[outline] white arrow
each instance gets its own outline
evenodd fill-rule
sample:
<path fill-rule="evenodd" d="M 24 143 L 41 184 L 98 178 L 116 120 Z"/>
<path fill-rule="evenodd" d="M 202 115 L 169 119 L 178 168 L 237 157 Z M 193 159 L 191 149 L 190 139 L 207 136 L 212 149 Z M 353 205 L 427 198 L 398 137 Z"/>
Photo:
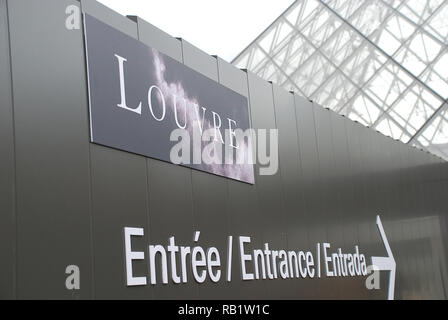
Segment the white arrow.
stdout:
<path fill-rule="evenodd" d="M 376 219 L 377 226 L 379 230 L 382 239 L 388 255 L 388 257 L 372 257 L 372 265 L 378 270 L 390 271 L 389 283 L 388 296 L 388 300 L 394 300 L 395 275 L 396 271 L 396 263 L 391 250 L 381 222 L 379 214 Z"/>

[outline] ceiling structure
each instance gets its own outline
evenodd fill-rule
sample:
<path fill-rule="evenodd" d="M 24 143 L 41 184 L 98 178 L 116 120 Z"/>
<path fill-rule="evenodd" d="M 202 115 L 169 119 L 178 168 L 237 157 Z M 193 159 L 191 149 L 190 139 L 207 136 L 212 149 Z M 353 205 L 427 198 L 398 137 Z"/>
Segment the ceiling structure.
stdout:
<path fill-rule="evenodd" d="M 393 138 L 428 151 L 448 161 L 448 0 L 297 0 L 242 52 L 232 61 L 235 66 L 247 69 L 261 77 L 307 98 Z"/>

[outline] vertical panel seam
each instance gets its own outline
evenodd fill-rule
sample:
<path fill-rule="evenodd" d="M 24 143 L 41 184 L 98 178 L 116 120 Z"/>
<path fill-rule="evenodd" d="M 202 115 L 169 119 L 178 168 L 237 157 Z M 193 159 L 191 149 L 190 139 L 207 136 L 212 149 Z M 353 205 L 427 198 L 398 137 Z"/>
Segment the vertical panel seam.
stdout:
<path fill-rule="evenodd" d="M 227 207 L 228 207 L 228 201 L 230 198 L 230 193 L 229 189 L 230 187 L 230 183 L 228 178 L 224 178 L 224 181 L 226 185 L 226 202 L 225 200 L 226 206 L 225 210 L 226 214 L 227 228 L 226 227 L 227 235 L 229 232 L 229 219 Z M 219 59 L 216 55 L 216 59 L 214 56 L 214 58 L 216 62 L 217 80 L 218 83 L 222 85 L 221 82 L 220 72 L 219 63 Z"/>
<path fill-rule="evenodd" d="M 194 210 L 195 209 L 194 202 L 194 196 L 193 177 L 193 169 L 188 169 L 191 183 L 191 211 L 192 227 L 195 228 L 197 227 L 195 219 Z M 185 65 L 184 50 L 184 42 L 183 40 L 179 40 L 181 43 L 181 48 L 182 64 Z"/>
<path fill-rule="evenodd" d="M 146 186 L 145 200 L 146 210 L 146 217 L 147 233 L 147 237 L 148 243 L 151 243 L 151 234 L 150 230 L 151 226 L 150 221 L 151 212 L 150 205 L 150 170 L 149 168 L 152 161 L 150 158 L 144 157 L 145 162 L 146 182 L 145 186 Z M 137 15 L 136 18 L 137 38 L 137 40 L 143 43 L 141 39 L 140 38 L 140 19 Z M 155 298 L 155 291 L 151 289 L 150 293 L 153 299 Z"/>
<path fill-rule="evenodd" d="M 230 196 L 230 183 L 228 179 L 227 178 L 225 182 L 226 184 L 226 207 L 225 209 L 227 226 L 227 235 L 229 235 L 230 231 L 230 216 L 228 211 L 229 207 L 228 202 L 229 204 Z M 216 59 L 217 77 L 218 83 L 223 84 L 221 83 L 220 70 L 220 60 L 217 56 Z"/>
<path fill-rule="evenodd" d="M 196 224 L 194 210 L 194 200 L 193 173 L 193 169 L 187 169 L 189 170 L 189 174 L 185 175 L 188 177 L 189 175 L 191 184 L 190 183 L 191 190 L 190 194 L 191 198 L 191 220 L 193 229 L 197 228 Z M 181 52 L 182 64 L 185 65 L 184 50 L 184 42 L 182 39 L 178 39 L 181 43 Z M 198 297 L 200 296 L 200 286 L 196 286 L 195 290 Z"/>
<path fill-rule="evenodd" d="M 299 170 L 299 174 L 303 174 L 302 157 L 302 155 L 300 146 L 299 127 L 297 109 L 296 99 L 296 95 L 294 93 L 290 93 L 293 95 L 294 109 L 294 113 L 296 126 L 297 144 L 298 148 L 299 164 L 297 165 Z"/>
<path fill-rule="evenodd" d="M 278 156 L 278 168 L 281 186 L 281 195 L 282 217 L 283 221 L 282 224 L 285 225 L 286 221 L 285 217 L 286 213 L 286 200 L 285 189 L 284 178 L 282 172 L 282 170 L 280 164 L 280 159 L 281 155 L 280 152 L 277 152 Z M 276 129 L 279 130 L 279 128 L 277 122 L 277 115 L 275 97 L 274 90 L 274 86 L 272 82 L 268 82 L 271 88 L 272 104 L 274 116 L 274 124 Z M 288 243 L 287 236 L 287 229 L 285 229 L 284 232 L 284 236 L 286 240 L 286 243 Z M 279 148 L 279 135 L 278 133 L 278 138 L 277 145 Z"/>
<path fill-rule="evenodd" d="M 247 88 L 248 112 L 250 125 L 251 130 L 255 133 L 255 130 L 253 125 L 252 112 L 252 104 L 250 96 L 251 96 L 250 87 L 249 75 L 249 71 L 247 70 L 242 70 L 244 71 L 246 80 Z M 254 175 L 254 187 L 257 183 L 257 176 L 256 172 L 257 162 L 257 155 L 258 154 L 254 153 L 255 159 L 251 159 L 254 163 L 253 167 Z M 254 146 L 254 141 L 252 141 L 252 148 L 251 152 L 253 153 L 253 148 L 256 148 L 257 140 L 255 140 L 255 144 Z M 251 135 L 251 138 L 253 138 L 253 135 Z"/>
<path fill-rule="evenodd" d="M 15 115 L 14 108 L 15 104 L 13 82 L 12 57 L 11 39 L 10 16 L 10 11 L 8 3 L 8 0 L 6 0 L 6 14 L 7 22 L 8 34 L 9 68 L 10 73 L 11 93 L 11 109 L 12 127 L 13 149 L 13 169 L 14 173 L 13 186 L 13 219 L 14 223 L 15 235 L 13 253 L 14 257 L 13 276 L 13 295 L 17 301 L 18 297 L 18 291 L 17 287 L 18 279 L 18 255 L 17 251 L 18 247 L 18 224 L 17 205 L 18 201 L 17 188 L 17 170 L 16 161 L 17 157 L 16 148 L 16 136 Z"/>
<path fill-rule="evenodd" d="M 297 165 L 299 172 L 299 177 L 303 179 L 303 161 L 302 157 L 303 157 L 301 149 L 301 142 L 300 144 L 301 137 L 299 129 L 299 125 L 300 125 L 298 117 L 297 108 L 297 99 L 299 96 L 292 92 L 291 93 L 293 96 L 294 112 L 296 128 L 297 139 L 298 155 L 298 160 L 299 164 Z M 296 195 L 303 201 L 303 205 L 302 207 L 304 210 L 305 217 L 308 217 L 308 209 L 306 205 L 306 199 L 305 194 L 302 188 L 299 187 L 298 191 L 299 191 L 300 195 Z M 307 245 L 310 246 L 311 242 L 308 230 L 307 230 L 306 234 L 306 238 L 308 242 Z"/>
<path fill-rule="evenodd" d="M 91 291 L 92 299 L 95 299 L 95 257 L 94 250 L 95 252 L 94 239 L 94 225 L 93 202 L 93 180 L 92 157 L 92 147 L 90 141 L 91 137 L 89 137 L 88 146 L 88 164 L 89 186 L 89 200 L 90 238 L 90 256 L 91 264 L 90 262 L 91 278 Z M 89 106 L 90 102 L 88 90 L 90 89 L 86 86 L 87 94 L 87 123 L 89 130 L 89 135 L 91 134 Z M 85 35 L 83 31 L 81 31 L 83 51 L 85 55 L 86 49 L 86 42 Z M 86 84 L 88 87 L 88 83 L 87 79 L 88 75 L 87 70 L 88 67 L 84 56 L 84 67 L 86 80 Z M 82 1 L 79 1 L 80 10 L 83 12 L 82 7 Z M 83 23 L 84 23 L 83 18 L 81 18 Z"/>

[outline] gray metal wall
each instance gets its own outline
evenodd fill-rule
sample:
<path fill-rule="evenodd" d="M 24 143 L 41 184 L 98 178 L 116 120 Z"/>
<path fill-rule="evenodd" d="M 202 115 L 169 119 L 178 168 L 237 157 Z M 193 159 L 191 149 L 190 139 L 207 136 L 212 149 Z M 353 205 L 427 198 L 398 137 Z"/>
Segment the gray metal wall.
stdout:
<path fill-rule="evenodd" d="M 135 250 L 146 251 L 147 243 L 165 243 L 172 234 L 180 243 L 191 243 L 193 232 L 200 229 L 202 246 L 216 245 L 222 254 L 226 251 L 226 236 L 252 235 L 252 248 L 258 248 L 268 241 L 273 248 L 314 249 L 317 242 L 330 242 L 332 247 L 352 251 L 356 243 L 368 256 L 382 256 L 386 254 L 375 223 L 376 214 L 380 214 L 397 263 L 396 298 L 446 298 L 448 285 L 447 262 L 447 221 L 448 167 L 442 160 L 393 140 L 313 104 L 255 76 L 237 69 L 221 59 L 207 55 L 184 40 L 174 39 L 138 17 L 124 17 L 92 0 L 0 0 L 0 299 L 51 298 L 126 298 L 149 299 L 180 298 L 188 299 L 253 298 L 281 299 L 326 298 L 383 299 L 387 296 L 387 277 L 382 277 L 381 290 L 366 290 L 362 277 L 261 281 L 241 282 L 238 259 L 233 259 L 233 281 L 199 285 L 192 281 L 185 285 L 174 284 L 126 288 L 122 230 L 126 226 L 145 227 L 145 238 L 132 244 Z M 275 176 L 259 176 L 256 165 L 256 186 L 250 185 L 89 143 L 88 108 L 83 31 L 65 29 L 66 8 L 73 4 L 97 18 L 249 98 L 252 128 L 279 128 L 280 171 Z M 81 271 L 81 290 L 70 291 L 65 288 L 65 266 L 77 264 Z M 133 263 L 137 274 L 147 274 L 147 260 Z"/>

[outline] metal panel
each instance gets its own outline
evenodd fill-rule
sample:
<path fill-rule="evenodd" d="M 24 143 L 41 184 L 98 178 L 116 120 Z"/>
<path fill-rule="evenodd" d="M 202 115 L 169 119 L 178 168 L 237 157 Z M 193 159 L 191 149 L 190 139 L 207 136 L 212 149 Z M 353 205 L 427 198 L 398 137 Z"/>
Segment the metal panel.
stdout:
<path fill-rule="evenodd" d="M 14 111 L 16 147 L 18 240 L 17 247 L 17 298 L 88 298 L 92 296 L 89 193 L 89 164 L 86 88 L 81 34 L 79 30 L 73 31 L 65 29 L 66 7 L 70 5 L 80 6 L 77 1 L 46 0 L 37 2 L 20 0 L 8 1 L 11 41 L 12 70 L 14 94 Z M 66 290 L 66 265 L 78 265 L 81 271 L 81 288 L 77 291 Z"/>
<path fill-rule="evenodd" d="M 95 0 L 79 0 L 81 4 L 82 11 L 88 13 L 93 16 L 97 19 L 103 22 L 112 26 L 118 30 L 132 37 L 137 37 L 136 22 L 129 19 L 110 9 L 99 2 Z"/>
<path fill-rule="evenodd" d="M 252 244 L 246 245 L 247 251 L 262 248 L 263 242 L 262 235 L 263 223 L 260 219 L 260 207 L 257 196 L 257 191 L 255 186 L 229 180 L 228 183 L 228 202 L 226 207 L 227 213 L 229 235 L 233 236 L 232 282 L 224 284 L 232 290 L 232 299 L 260 299 L 266 296 L 266 288 L 263 281 L 242 281 L 239 257 L 238 236 L 252 236 Z M 233 90 L 247 97 L 249 96 L 247 78 L 247 74 L 237 69 L 223 60 L 218 58 L 219 79 L 221 83 Z M 249 110 L 251 114 L 251 102 L 249 99 Z"/>
<path fill-rule="evenodd" d="M 207 248 L 213 246 L 217 248 L 221 254 L 220 260 L 222 265 L 226 265 L 227 258 L 225 254 L 227 246 L 227 238 L 229 234 L 227 225 L 228 223 L 226 214 L 228 198 L 228 179 L 222 177 L 218 177 L 202 172 L 191 170 L 193 202 L 193 213 L 195 230 L 201 231 L 201 236 L 199 242 Z M 196 71 L 201 73 L 218 82 L 219 80 L 217 63 L 217 59 L 199 50 L 183 39 L 181 41 L 182 45 L 183 59 L 185 65 Z M 207 282 L 200 286 L 199 291 L 199 298 L 208 299 L 232 298 L 232 294 L 228 287 L 221 287 L 207 279 Z M 222 271 L 221 280 L 225 280 L 226 274 Z"/>
<path fill-rule="evenodd" d="M 0 219 L 0 271 L 0 299 L 11 299 L 15 297 L 15 255 L 16 245 L 15 202 L 14 198 L 15 180 L 14 148 L 13 125 L 13 115 L 11 77 L 9 40 L 9 33 L 7 11 L 7 4 L 6 0 L 0 0 L 0 104 L 0 178 Z"/>
<path fill-rule="evenodd" d="M 339 207 L 341 206 L 340 201 L 340 190 L 335 182 L 337 171 L 335 164 L 335 159 L 333 139 L 330 112 L 317 105 L 314 105 L 314 117 L 315 121 L 319 171 L 319 184 L 318 188 L 320 197 L 320 201 L 317 204 L 317 217 L 327 229 L 327 240 L 331 245 L 332 253 L 339 248 L 343 248 L 344 242 Z M 346 279 L 342 278 L 326 279 L 327 284 L 334 286 L 334 290 L 328 291 L 327 296 L 330 298 L 344 297 Z M 349 251 L 354 251 L 352 246 Z"/>
<path fill-rule="evenodd" d="M 375 175 L 379 184 L 378 191 L 380 201 L 377 201 L 377 212 L 380 216 L 384 227 L 388 235 L 389 243 L 393 251 L 395 259 L 398 265 L 398 259 L 400 240 L 395 236 L 401 232 L 397 227 L 399 219 L 396 213 L 397 204 L 399 204 L 397 190 L 397 180 L 396 169 L 400 164 L 399 159 L 395 159 L 393 154 L 395 149 L 394 145 L 395 141 L 390 138 L 378 133 L 374 133 L 374 139 L 370 142 L 377 144 L 374 146 L 375 152 L 379 155 L 376 159 L 377 172 Z M 384 256 L 385 249 L 381 239 L 378 233 L 378 229 L 373 229 L 371 235 L 378 235 L 372 239 L 376 245 L 372 248 L 377 256 Z M 402 291 L 399 277 L 400 275 L 397 271 L 395 290 L 395 296 L 401 295 Z M 381 274 L 381 286 L 387 286 L 388 282 L 387 272 Z M 383 295 L 375 295 L 380 299 L 385 299 L 384 292 Z"/>
<path fill-rule="evenodd" d="M 139 239 L 135 239 L 132 244 L 133 250 L 145 252 L 145 258 L 148 254 L 147 249 L 149 228 L 148 227 L 147 172 L 146 161 L 144 157 L 96 145 L 90 144 L 93 229 L 94 266 L 95 298 L 103 299 L 128 298 L 150 298 L 153 294 L 151 286 L 143 286 L 128 288 L 126 287 L 123 227 L 144 227 L 145 235 Z M 83 0 L 81 3 L 83 11 L 99 19 L 117 29 L 137 39 L 137 24 L 129 19 L 92 0 Z M 134 262 L 134 275 L 139 276 L 148 275 L 148 265 L 147 260 Z"/>
<path fill-rule="evenodd" d="M 386 252 L 380 235 L 377 227 L 373 222 L 376 215 L 380 215 L 385 232 L 390 235 L 391 220 L 389 212 L 389 203 L 387 193 L 388 186 L 394 181 L 387 181 L 387 172 L 390 165 L 390 156 L 387 147 L 382 144 L 383 140 L 390 140 L 374 130 L 364 130 L 365 134 L 362 136 L 364 141 L 362 151 L 363 149 L 368 159 L 364 161 L 368 167 L 365 183 L 366 201 L 367 205 L 365 222 L 369 227 L 369 253 L 373 256 L 385 256 Z M 387 299 L 387 293 L 371 290 L 369 295 L 374 299 Z M 388 272 L 383 272 L 381 274 L 381 284 L 383 287 L 388 285 Z M 390 240 L 392 248 L 396 249 L 397 247 L 392 245 L 392 237 Z"/>
<path fill-rule="evenodd" d="M 414 244 L 414 254 L 420 257 L 417 259 L 418 275 L 422 284 L 421 297 L 423 299 L 433 299 L 435 286 L 434 274 L 428 254 L 431 249 L 430 243 L 427 240 L 425 233 L 425 217 L 419 212 L 420 204 L 420 200 L 418 196 L 418 169 L 416 163 L 416 156 L 412 154 L 414 149 L 407 145 L 403 149 L 403 153 L 406 159 L 408 169 L 406 174 L 407 180 L 405 184 L 406 200 L 406 208 L 411 218 L 409 222 L 410 228 L 409 232 L 414 235 L 416 240 Z"/>
<path fill-rule="evenodd" d="M 129 16 L 127 17 L 134 21 L 138 24 L 138 38 L 139 40 L 164 54 L 169 56 L 174 59 L 178 61 L 182 61 L 182 57 L 181 42 L 149 23 L 139 17 L 135 16 Z"/>
<path fill-rule="evenodd" d="M 206 53 L 195 47 L 190 43 L 184 39 L 179 39 L 182 45 L 183 62 L 189 67 L 218 82 L 216 59 L 211 56 L 207 55 Z"/>
<path fill-rule="evenodd" d="M 406 289 L 401 292 L 403 298 L 423 299 L 422 295 L 421 280 L 418 276 L 418 268 L 417 261 L 411 251 L 415 248 L 417 239 L 411 228 L 412 214 L 409 207 L 406 203 L 407 199 L 406 184 L 409 180 L 408 175 L 409 166 L 407 158 L 404 152 L 404 146 L 397 142 L 394 147 L 395 156 L 399 164 L 399 169 L 396 173 L 395 177 L 396 181 L 396 194 L 397 196 L 394 211 L 394 219 L 397 223 L 396 235 L 400 242 L 401 247 L 399 251 L 399 258 L 397 258 L 397 273 L 400 273 L 402 268 L 404 269 L 405 278 L 403 280 Z M 412 282 L 408 282 L 408 279 L 412 279 Z"/>
<path fill-rule="evenodd" d="M 369 243 L 366 238 L 363 230 L 366 223 L 365 211 L 366 209 L 366 203 L 363 185 L 363 162 L 361 149 L 362 143 L 366 143 L 360 138 L 360 130 L 366 130 L 358 124 L 351 121 L 346 118 L 345 123 L 349 156 L 350 172 L 349 176 L 344 178 L 353 183 L 352 199 L 352 203 L 349 207 L 352 213 L 350 216 L 351 232 L 354 237 L 355 243 L 359 246 L 360 250 L 364 250 L 368 247 Z M 365 290 L 363 281 L 361 280 L 356 283 L 351 289 L 354 293 L 356 299 L 367 299 L 370 297 L 370 293 Z M 374 221 L 369 221 L 367 222 L 371 223 Z M 363 294 L 359 295 L 360 291 Z"/>
<path fill-rule="evenodd" d="M 390 157 L 391 171 L 390 173 L 389 184 L 392 188 L 389 206 L 390 216 L 390 222 L 388 232 L 393 235 L 390 239 L 391 248 L 398 248 L 404 239 L 404 235 L 400 215 L 400 208 L 402 204 L 400 197 L 401 192 L 400 169 L 402 165 L 402 160 L 399 153 L 397 151 L 397 147 L 400 143 L 391 139 L 390 138 L 389 143 L 391 152 Z M 396 289 L 396 293 L 395 295 L 397 299 L 402 299 L 411 297 L 414 284 L 415 281 L 406 282 L 406 278 L 411 277 L 413 265 L 408 263 L 408 255 L 406 251 L 395 250 L 394 256 L 396 261 L 397 267 Z"/>
<path fill-rule="evenodd" d="M 315 250 L 315 244 L 309 242 L 308 228 L 303 223 L 309 219 L 304 203 L 304 199 L 302 187 L 302 176 L 297 125 L 296 116 L 295 99 L 293 94 L 286 91 L 273 84 L 273 92 L 275 112 L 276 125 L 278 129 L 279 147 L 279 163 L 282 186 L 282 192 L 284 195 L 284 216 L 285 220 L 282 229 L 287 235 L 287 248 L 290 250 Z M 284 297 L 307 298 L 308 291 L 313 284 L 313 279 L 292 279 L 284 283 Z"/>
<path fill-rule="evenodd" d="M 439 165 L 442 161 L 431 156 L 427 153 L 420 152 L 418 153 L 420 160 L 419 171 L 420 175 L 419 184 L 420 213 L 426 219 L 426 241 L 431 244 L 430 248 L 425 252 L 432 267 L 430 277 L 436 283 L 431 288 L 435 297 L 447 299 L 448 295 L 447 289 L 448 287 L 448 275 L 447 264 L 448 248 L 444 243 L 447 236 L 447 209 L 445 208 L 448 181 L 446 175 L 448 172 L 446 162 L 443 166 Z"/>
<path fill-rule="evenodd" d="M 349 146 L 346 129 L 346 119 L 335 113 L 329 112 L 332 143 L 333 143 L 333 151 L 334 167 L 333 178 L 330 182 L 332 191 L 337 194 L 337 200 L 333 215 L 327 219 L 331 219 L 331 225 L 338 227 L 332 232 L 328 232 L 331 237 L 331 241 L 338 240 L 341 248 L 343 252 L 353 252 L 355 243 L 357 245 L 359 236 L 358 232 L 357 223 L 360 213 L 354 194 L 355 182 L 351 167 L 353 160 L 349 151 Z M 360 299 L 358 292 L 362 291 L 364 283 L 359 277 L 348 277 L 342 281 L 344 282 L 336 285 L 342 287 L 339 298 L 343 297 L 347 299 Z"/>
<path fill-rule="evenodd" d="M 385 256 L 385 252 L 382 246 L 381 239 L 376 224 L 374 223 L 376 215 L 382 216 L 381 204 L 381 200 L 378 200 L 378 177 L 380 170 L 379 158 L 384 158 L 383 154 L 377 152 L 372 144 L 372 138 L 376 133 L 371 130 L 366 130 L 361 127 L 357 127 L 359 131 L 357 133 L 360 142 L 361 166 L 362 173 L 358 182 L 358 187 L 362 189 L 362 193 L 364 200 L 365 208 L 363 209 L 359 227 L 360 243 L 360 247 L 367 251 L 372 256 Z M 368 295 L 371 299 L 375 298 L 375 291 L 369 291 Z M 380 298 L 385 299 L 387 293 L 383 292 Z M 383 286 L 387 285 L 386 281 Z"/>
<path fill-rule="evenodd" d="M 263 227 L 258 237 L 262 237 L 264 243 L 267 242 L 272 250 L 279 250 L 287 247 L 286 227 L 284 197 L 281 180 L 280 169 L 273 175 L 262 175 L 260 170 L 262 166 L 259 159 L 254 167 L 256 172 L 256 183 L 255 187 L 257 191 L 261 224 Z M 265 134 L 268 145 L 270 144 L 270 129 L 277 129 L 275 118 L 275 114 L 273 98 L 272 84 L 266 82 L 248 71 L 248 78 L 249 96 L 251 108 L 252 124 L 253 129 L 257 130 L 257 153 L 259 158 L 262 146 L 260 142 L 260 136 Z M 268 289 L 266 297 L 271 298 L 280 299 L 287 296 L 287 292 L 284 291 L 282 280 L 279 273 L 278 279 L 264 283 Z M 266 151 L 271 152 L 270 148 L 266 146 Z M 259 129 L 267 130 L 265 132 L 259 131 Z"/>
<path fill-rule="evenodd" d="M 302 166 L 302 183 L 303 187 L 305 209 L 309 218 L 305 221 L 309 231 L 309 242 L 312 246 L 318 243 L 328 242 L 327 231 L 325 224 L 318 219 L 321 196 L 319 192 L 320 177 L 319 168 L 319 158 L 317 146 L 315 121 L 314 116 L 313 104 L 302 97 L 295 95 L 295 100 L 297 124 L 299 141 L 300 159 Z M 307 298 L 314 299 L 322 296 L 322 292 L 326 293 L 331 291 L 331 285 L 323 278 L 321 279 L 313 279 L 307 293 Z"/>
<path fill-rule="evenodd" d="M 193 207 L 191 173 L 190 169 L 151 159 L 147 159 L 148 173 L 150 230 L 149 238 L 152 244 L 167 243 L 169 237 L 175 235 L 177 243 L 191 243 L 193 238 Z M 182 53 L 181 42 L 167 35 L 141 19 L 137 17 L 138 25 L 138 33 L 140 41 L 182 62 Z M 156 299 L 176 298 L 183 299 L 195 299 L 198 295 L 198 285 L 193 281 L 193 272 L 189 271 L 187 284 L 176 285 L 172 283 L 164 286 L 156 286 L 154 290 Z M 180 265 L 179 259 L 176 266 Z"/>

